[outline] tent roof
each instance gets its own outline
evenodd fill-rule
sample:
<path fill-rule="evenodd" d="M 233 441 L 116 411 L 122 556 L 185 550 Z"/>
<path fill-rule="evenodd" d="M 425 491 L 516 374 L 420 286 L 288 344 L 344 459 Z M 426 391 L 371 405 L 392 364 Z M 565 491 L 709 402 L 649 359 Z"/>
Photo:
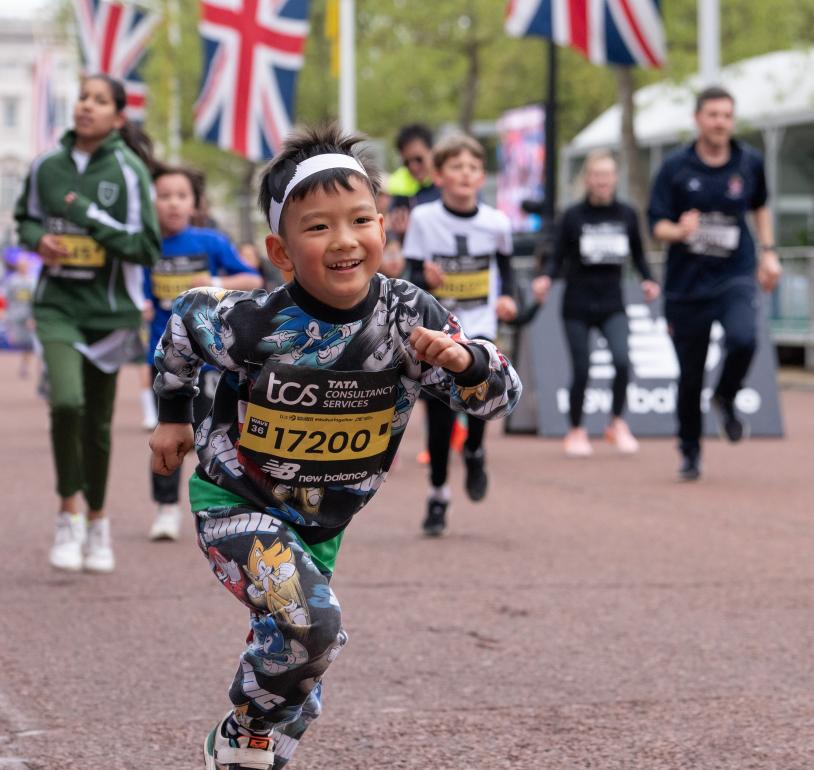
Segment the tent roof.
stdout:
<path fill-rule="evenodd" d="M 736 115 L 740 129 L 747 127 L 759 129 L 814 121 L 814 55 L 813 49 L 780 51 L 743 60 L 729 65 L 721 70 L 720 84 L 732 93 L 736 102 Z M 644 87 L 635 93 L 636 114 L 635 128 L 637 138 L 641 146 L 663 145 L 683 141 L 694 134 L 694 96 L 700 89 L 700 78 L 694 75 L 682 84 L 663 82 Z M 580 155 L 594 148 L 618 146 L 621 127 L 621 106 L 617 103 L 603 113 L 578 134 L 566 148 L 567 153 Z"/>

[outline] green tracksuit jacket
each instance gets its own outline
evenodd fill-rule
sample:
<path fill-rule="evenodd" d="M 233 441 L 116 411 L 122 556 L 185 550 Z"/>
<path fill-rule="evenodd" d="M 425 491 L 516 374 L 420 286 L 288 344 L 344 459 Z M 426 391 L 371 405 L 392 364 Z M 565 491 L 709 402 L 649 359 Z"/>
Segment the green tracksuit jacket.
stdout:
<path fill-rule="evenodd" d="M 125 143 L 117 131 L 113 131 L 91 157 L 84 172 L 80 173 L 71 155 L 75 140 L 74 131 L 68 131 L 61 140 L 61 147 L 38 158 L 33 164 L 15 211 L 20 242 L 35 250 L 41 237 L 48 233 L 60 234 L 72 255 L 62 264 L 43 268 L 34 298 L 34 314 L 39 338 L 44 342 L 77 342 L 77 329 L 103 331 L 138 327 L 143 300 L 143 266 L 154 265 L 160 254 L 160 236 L 152 200 L 151 183 L 146 167 Z M 71 205 L 64 202 L 68 192 L 77 193 Z"/>

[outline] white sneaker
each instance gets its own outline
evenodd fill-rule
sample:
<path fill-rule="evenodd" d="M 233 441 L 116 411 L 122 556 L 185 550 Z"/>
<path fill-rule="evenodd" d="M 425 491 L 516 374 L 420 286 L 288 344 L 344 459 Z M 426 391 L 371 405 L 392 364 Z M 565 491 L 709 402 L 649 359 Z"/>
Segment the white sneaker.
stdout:
<path fill-rule="evenodd" d="M 89 572 L 108 573 L 113 571 L 115 562 L 111 544 L 109 519 L 106 517 L 97 519 L 88 522 L 87 535 L 84 551 L 84 569 Z"/>
<path fill-rule="evenodd" d="M 79 571 L 82 567 L 82 547 L 86 539 L 86 532 L 87 526 L 85 516 L 81 514 L 73 514 L 66 512 L 60 512 L 57 519 L 54 543 L 50 551 L 49 558 L 50 563 L 54 568 L 69 571 Z"/>
<path fill-rule="evenodd" d="M 225 736 L 224 722 L 230 717 L 230 711 L 209 733 L 204 743 L 205 770 L 226 770 L 230 768 L 239 768 L 247 770 L 271 770 L 275 761 L 273 736 L 269 735 L 239 734 L 229 737 Z"/>
<path fill-rule="evenodd" d="M 155 518 L 149 533 L 149 539 L 153 541 L 162 540 L 179 540 L 181 525 L 181 512 L 177 504 L 159 504 Z"/>
<path fill-rule="evenodd" d="M 152 431 L 158 425 L 158 420 L 155 402 L 155 397 L 151 388 L 142 390 L 141 395 L 141 402 L 143 415 L 142 426 L 143 429 Z"/>

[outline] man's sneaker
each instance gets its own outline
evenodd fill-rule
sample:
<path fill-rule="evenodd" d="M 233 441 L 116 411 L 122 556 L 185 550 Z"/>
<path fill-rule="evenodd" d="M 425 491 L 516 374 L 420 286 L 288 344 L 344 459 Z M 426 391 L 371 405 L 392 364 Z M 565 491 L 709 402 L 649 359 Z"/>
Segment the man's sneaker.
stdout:
<path fill-rule="evenodd" d="M 485 457 L 483 447 L 473 452 L 464 448 L 464 459 L 466 470 L 465 483 L 465 487 L 468 497 L 474 501 L 480 501 L 485 497 L 488 486 L 488 479 L 485 469 Z"/>
<path fill-rule="evenodd" d="M 149 539 L 153 541 L 162 540 L 179 540 L 181 525 L 181 512 L 178 504 L 159 504 L 155 518 L 150 530 Z"/>
<path fill-rule="evenodd" d="M 682 452 L 682 462 L 678 472 L 679 479 L 683 481 L 694 481 L 699 479 L 701 475 L 700 460 L 700 453 L 697 451 Z"/>
<path fill-rule="evenodd" d="M 716 414 L 719 430 L 721 437 L 726 439 L 733 443 L 737 443 L 744 437 L 745 431 L 745 427 L 743 421 L 737 416 L 733 400 L 726 399 L 719 395 L 713 395 L 710 401 L 710 405 Z"/>
<path fill-rule="evenodd" d="M 49 561 L 54 568 L 69 571 L 80 571 L 83 563 L 82 548 L 86 538 L 86 530 L 87 526 L 85 516 L 81 514 L 73 514 L 66 512 L 61 512 L 57 518 L 54 543 L 49 554 Z"/>
<path fill-rule="evenodd" d="M 87 538 L 84 549 L 84 559 L 83 566 L 86 571 L 100 573 L 108 573 L 113 571 L 115 564 L 110 535 L 110 523 L 107 517 L 88 521 Z"/>
<path fill-rule="evenodd" d="M 442 535 L 446 527 L 446 515 L 449 504 L 450 503 L 435 499 L 430 499 L 428 502 L 427 514 L 422 526 L 425 535 L 435 537 Z"/>
<path fill-rule="evenodd" d="M 209 733 L 204 743 L 205 770 L 271 770 L 274 763 L 274 749 L 272 736 L 251 734 L 235 727 L 230 711 Z"/>

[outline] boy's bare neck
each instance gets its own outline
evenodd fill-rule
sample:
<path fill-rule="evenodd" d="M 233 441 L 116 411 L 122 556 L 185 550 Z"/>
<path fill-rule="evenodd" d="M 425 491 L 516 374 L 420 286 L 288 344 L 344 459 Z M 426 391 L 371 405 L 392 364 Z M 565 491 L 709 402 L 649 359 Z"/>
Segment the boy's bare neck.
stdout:
<path fill-rule="evenodd" d="M 451 196 L 442 192 L 441 198 L 442 202 L 446 208 L 454 212 L 467 213 L 471 212 L 478 207 L 478 203 L 477 196 L 467 196 L 463 197 L 457 196 Z"/>

